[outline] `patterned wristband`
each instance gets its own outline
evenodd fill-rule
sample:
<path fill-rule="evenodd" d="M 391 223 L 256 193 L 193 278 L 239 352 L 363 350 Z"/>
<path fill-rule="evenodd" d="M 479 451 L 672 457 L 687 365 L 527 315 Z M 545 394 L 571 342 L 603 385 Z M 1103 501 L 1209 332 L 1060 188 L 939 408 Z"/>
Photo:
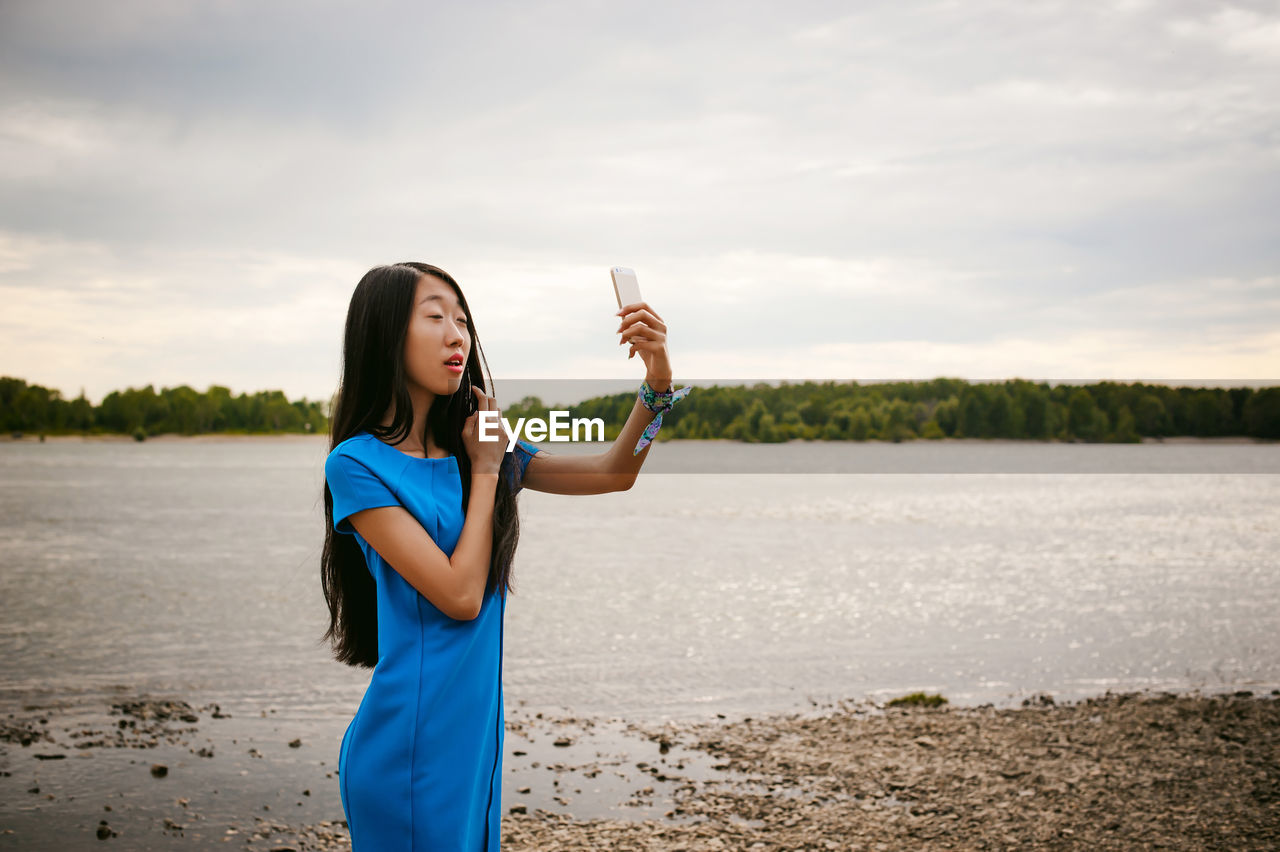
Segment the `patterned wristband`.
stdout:
<path fill-rule="evenodd" d="M 663 413 L 670 410 L 676 402 L 688 395 L 692 391 L 692 386 L 687 386 L 677 391 L 661 392 L 654 391 L 645 381 L 641 385 L 638 395 L 638 401 L 647 409 L 655 413 L 655 417 L 645 428 L 633 452 L 633 457 L 643 450 L 653 439 L 662 425 Z"/>

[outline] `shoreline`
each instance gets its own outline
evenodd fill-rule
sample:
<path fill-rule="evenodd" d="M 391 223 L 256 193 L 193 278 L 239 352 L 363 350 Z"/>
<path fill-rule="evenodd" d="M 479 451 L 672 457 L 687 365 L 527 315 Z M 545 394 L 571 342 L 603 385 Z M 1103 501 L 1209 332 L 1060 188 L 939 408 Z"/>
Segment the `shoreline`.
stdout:
<path fill-rule="evenodd" d="M 683 849 L 754 850 L 880 848 L 1083 848 L 1264 849 L 1280 844 L 1280 689 L 1263 696 L 1242 690 L 1230 694 L 1112 693 L 1061 705 L 1045 694 L 1026 699 L 1020 707 L 899 707 L 847 699 L 812 711 L 643 725 L 616 719 L 565 717 L 508 706 L 503 803 L 503 847 L 508 850 Z M 0 721 L 0 837 L 36 851 L 83 845 L 103 830 L 116 848 L 259 848 L 350 849 L 337 789 L 336 742 L 304 733 L 266 714 L 234 717 L 211 705 L 195 708 L 179 700 L 138 697 L 115 703 L 110 713 L 60 715 L 55 708 L 33 706 Z"/>

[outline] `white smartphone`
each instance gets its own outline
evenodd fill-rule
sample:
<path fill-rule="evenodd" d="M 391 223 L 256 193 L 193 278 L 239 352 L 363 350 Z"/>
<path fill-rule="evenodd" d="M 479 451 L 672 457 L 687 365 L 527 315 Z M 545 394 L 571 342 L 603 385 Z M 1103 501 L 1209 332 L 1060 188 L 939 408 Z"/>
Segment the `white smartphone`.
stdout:
<path fill-rule="evenodd" d="M 619 308 L 642 301 L 636 276 L 632 269 L 621 267 L 613 267 L 610 271 Z"/>

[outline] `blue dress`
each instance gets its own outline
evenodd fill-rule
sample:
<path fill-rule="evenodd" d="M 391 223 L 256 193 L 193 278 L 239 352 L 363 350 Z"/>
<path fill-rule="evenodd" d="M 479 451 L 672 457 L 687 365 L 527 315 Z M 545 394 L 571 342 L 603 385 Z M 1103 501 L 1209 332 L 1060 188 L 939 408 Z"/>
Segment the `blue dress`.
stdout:
<path fill-rule="evenodd" d="M 378 659 L 358 710 L 344 733 L 339 753 L 339 787 L 354 852 L 425 852 L 500 849 L 501 763 L 504 729 L 501 671 L 505 597 L 497 590 L 487 594 L 476 619 L 462 622 L 445 615 L 411 585 L 350 526 L 348 516 L 366 508 L 401 505 L 416 518 L 446 556 L 453 554 L 464 522 L 459 464 L 454 456 L 438 459 L 410 457 L 364 431 L 337 445 L 326 459 L 325 475 L 333 500 L 333 520 L 336 531 L 355 535 L 377 586 Z M 522 440 L 513 451 L 520 482 L 536 447 Z"/>

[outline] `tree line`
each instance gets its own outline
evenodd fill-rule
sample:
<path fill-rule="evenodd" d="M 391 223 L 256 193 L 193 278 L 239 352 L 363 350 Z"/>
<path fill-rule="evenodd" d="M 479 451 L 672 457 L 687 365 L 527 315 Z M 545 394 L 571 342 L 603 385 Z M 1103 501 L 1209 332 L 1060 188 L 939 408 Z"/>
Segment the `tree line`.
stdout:
<path fill-rule="evenodd" d="M 958 437 L 1136 443 L 1140 438 L 1183 436 L 1280 438 L 1280 389 L 1175 387 L 1137 383 L 1102 382 L 1083 385 L 1053 385 L 1018 379 L 974 384 L 961 379 L 939 379 L 865 384 L 836 381 L 700 387 L 665 415 L 659 438 L 725 438 L 753 442 L 778 442 L 790 440 L 904 440 Z M 96 407 L 83 396 L 67 401 L 60 392 L 5 376 L 0 379 L 0 431 L 36 433 L 122 433 L 143 437 L 160 434 L 327 432 L 327 404 L 305 399 L 290 402 L 280 390 L 233 396 L 226 387 L 212 386 L 202 393 L 185 385 L 156 391 L 152 386 L 109 393 Z M 634 392 L 592 398 L 571 407 L 573 416 L 604 419 L 607 439 L 614 438 L 634 406 Z M 504 417 L 549 417 L 550 407 L 536 397 L 527 397 L 503 410 Z"/>
<path fill-rule="evenodd" d="M 82 393 L 69 401 L 58 390 L 28 384 L 22 379 L 0 376 L 0 430 L 10 433 L 69 434 L 121 433 L 141 438 L 166 433 L 189 435 L 211 433 L 325 432 L 328 427 L 324 403 L 304 399 L 290 402 L 280 390 L 234 395 L 227 387 L 211 386 L 202 393 L 185 385 L 156 391 L 151 385 L 108 393 L 99 406 L 92 405 Z"/>
<path fill-rule="evenodd" d="M 1053 385 L 1018 379 L 974 384 L 961 379 L 939 378 L 931 380 L 864 384 L 836 381 L 699 387 L 665 415 L 659 438 L 725 438 L 753 442 L 780 442 L 798 438 L 809 440 L 903 440 L 965 437 L 1098 442 L 1138 442 L 1144 437 L 1195 436 L 1199 437 L 1244 436 L 1280 439 L 1280 389 L 1174 387 L 1140 383 L 1103 382 L 1081 385 Z M 603 417 L 608 439 L 617 435 L 635 402 L 635 393 L 623 393 L 590 399 L 572 407 L 574 417 Z M 546 416 L 547 407 L 536 397 L 526 397 L 503 416 Z"/>

